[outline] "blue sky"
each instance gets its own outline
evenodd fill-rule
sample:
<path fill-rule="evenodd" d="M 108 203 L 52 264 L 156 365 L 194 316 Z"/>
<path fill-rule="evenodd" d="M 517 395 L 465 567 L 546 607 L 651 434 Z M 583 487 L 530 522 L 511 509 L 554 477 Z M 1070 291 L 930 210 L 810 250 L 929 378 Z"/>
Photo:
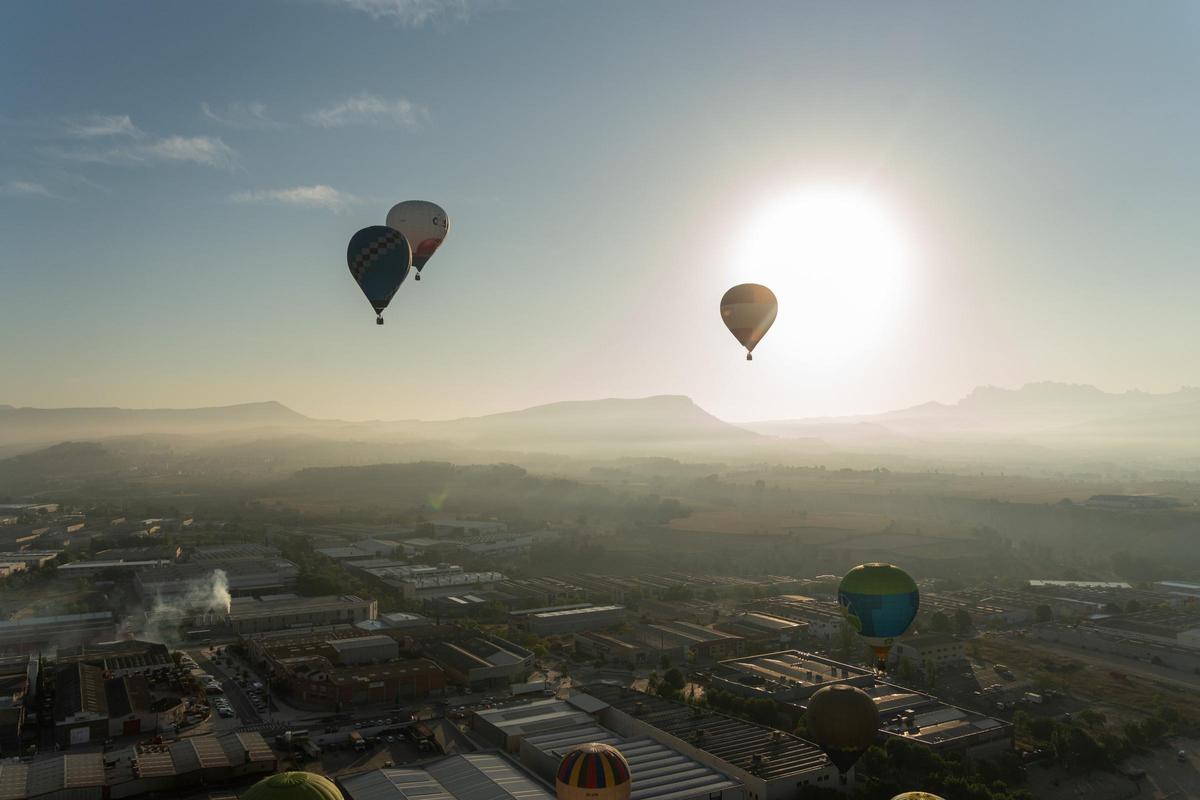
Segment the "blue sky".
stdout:
<path fill-rule="evenodd" d="M 484 2 L 480 0 L 240 0 L 236 2 L 9 2 L 0 6 L 0 403 L 24 405 L 192 406 L 275 399 L 311 415 L 347 418 L 436 418 L 498 411 L 561 399 L 682 393 L 729 420 L 873 411 L 961 395 L 977 384 L 1054 379 L 1157 391 L 1200 382 L 1196 314 L 1200 142 L 1200 5 L 1182 2 L 1140 7 L 1124 3 Z M 781 294 L 780 321 L 747 365 L 715 310 L 723 290 L 742 279 L 790 285 L 739 260 L 746 228 L 775 199 L 810 186 L 856 186 L 884 206 L 908 244 L 904 280 L 883 324 L 849 305 L 820 329 L 792 327 L 821 308 L 822 297 Z M 345 270 L 344 245 L 357 228 L 380 223 L 394 201 L 420 198 L 443 204 L 453 221 L 450 236 L 420 282 L 403 285 L 381 329 Z M 844 347 L 849 328 L 867 330 L 867 346 Z M 820 263 L 795 263 L 798 272 L 829 269 Z"/>

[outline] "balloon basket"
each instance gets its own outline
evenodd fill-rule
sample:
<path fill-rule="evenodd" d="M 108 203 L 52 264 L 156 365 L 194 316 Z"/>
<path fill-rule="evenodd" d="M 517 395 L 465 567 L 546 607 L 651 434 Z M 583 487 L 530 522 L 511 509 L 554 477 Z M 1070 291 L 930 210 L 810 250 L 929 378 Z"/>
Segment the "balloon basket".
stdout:
<path fill-rule="evenodd" d="M 376 320 L 376 324 L 379 325 L 383 325 L 384 323 L 384 319 L 380 315 Z"/>
<path fill-rule="evenodd" d="M 746 359 L 748 361 L 752 361 L 753 359 L 752 353 L 747 352 Z"/>
<path fill-rule="evenodd" d="M 421 276 L 419 272 L 415 275 L 415 280 L 418 281 L 422 280 L 421 279 Z"/>

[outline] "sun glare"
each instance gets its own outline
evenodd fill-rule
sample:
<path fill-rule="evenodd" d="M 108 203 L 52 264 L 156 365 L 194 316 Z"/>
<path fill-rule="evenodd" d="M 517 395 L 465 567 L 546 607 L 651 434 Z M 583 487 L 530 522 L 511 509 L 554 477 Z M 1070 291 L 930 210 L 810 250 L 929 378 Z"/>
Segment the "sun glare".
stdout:
<path fill-rule="evenodd" d="M 738 281 L 761 283 L 771 288 L 778 298 L 779 314 L 775 327 L 763 342 L 765 346 L 783 347 L 809 362 L 838 361 L 871 352 L 895 321 L 907 284 L 909 255 L 907 244 L 888 207 L 871 192 L 854 187 L 822 186 L 806 188 L 778 199 L 755 218 L 740 241 L 736 262 Z"/>

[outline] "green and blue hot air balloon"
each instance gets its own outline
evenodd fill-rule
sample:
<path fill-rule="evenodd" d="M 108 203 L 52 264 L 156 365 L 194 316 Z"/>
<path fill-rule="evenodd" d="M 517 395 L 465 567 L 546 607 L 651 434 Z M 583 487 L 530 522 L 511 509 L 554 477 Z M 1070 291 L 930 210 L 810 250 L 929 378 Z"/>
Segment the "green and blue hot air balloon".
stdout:
<path fill-rule="evenodd" d="M 854 567 L 842 580 L 838 592 L 838 600 L 850 625 L 873 648 L 879 670 L 885 670 L 888 653 L 895 640 L 906 632 L 917 615 L 919 607 L 919 590 L 914 580 L 903 570 L 891 564 L 869 563 Z"/>

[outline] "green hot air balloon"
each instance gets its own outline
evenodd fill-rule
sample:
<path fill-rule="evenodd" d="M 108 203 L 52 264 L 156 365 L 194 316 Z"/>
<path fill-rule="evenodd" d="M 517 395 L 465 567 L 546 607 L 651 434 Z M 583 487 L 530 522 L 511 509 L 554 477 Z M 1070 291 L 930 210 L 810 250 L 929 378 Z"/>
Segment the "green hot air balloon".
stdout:
<path fill-rule="evenodd" d="M 895 640 L 906 632 L 916 617 L 919 606 L 919 592 L 915 582 L 905 571 L 893 565 L 880 563 L 869 563 L 855 567 L 842 580 L 838 590 L 838 600 L 846 616 L 847 621 L 874 650 L 878 669 L 885 670 L 888 654 Z"/>
<path fill-rule="evenodd" d="M 847 772 L 875 740 L 879 726 L 879 716 L 877 707 L 869 695 L 861 689 L 847 684 L 830 684 L 813 694 L 808 703 L 806 717 L 809 734 L 838 768 L 844 780 Z"/>

